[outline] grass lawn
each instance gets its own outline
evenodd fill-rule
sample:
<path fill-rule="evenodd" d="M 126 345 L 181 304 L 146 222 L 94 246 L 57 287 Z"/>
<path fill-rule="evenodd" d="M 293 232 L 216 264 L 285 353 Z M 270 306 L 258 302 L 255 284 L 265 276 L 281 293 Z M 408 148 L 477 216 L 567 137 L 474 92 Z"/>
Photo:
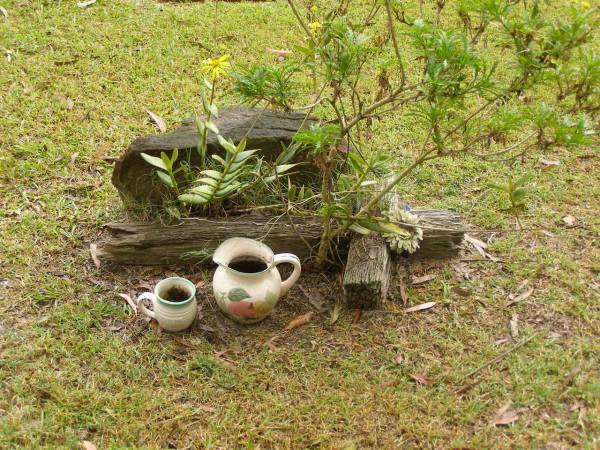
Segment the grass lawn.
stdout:
<path fill-rule="evenodd" d="M 172 127 L 199 109 L 200 60 L 229 52 L 234 63 L 271 60 L 264 47 L 291 48 L 298 40 L 293 16 L 283 0 L 265 3 L 219 3 L 215 22 L 215 3 L 162 3 L 150 0 L 101 0 L 85 10 L 74 0 L 0 0 L 9 17 L 0 16 L 0 390 L 0 448 L 75 448 L 86 439 L 100 448 L 593 448 L 600 446 L 600 165 L 598 148 L 558 149 L 542 157 L 561 161 L 558 167 L 543 167 L 535 162 L 543 155 L 531 155 L 526 163 L 536 171 L 533 197 L 523 218 L 526 229 L 549 229 L 517 233 L 497 195 L 482 188 L 487 180 L 502 179 L 502 165 L 482 168 L 476 160 L 439 161 L 419 170 L 403 187 L 410 203 L 459 210 L 474 228 L 503 229 L 508 232 L 476 234 L 502 262 L 476 261 L 480 256 L 467 247 L 462 261 L 411 264 L 408 275 L 435 274 L 433 281 L 408 288 L 410 305 L 438 301 L 432 310 L 403 315 L 397 282 L 393 286 L 389 308 L 396 313 L 344 311 L 333 325 L 329 313 L 315 313 L 310 324 L 287 333 L 282 330 L 292 318 L 313 310 L 304 292 L 324 300 L 330 309 L 342 298 L 338 286 L 306 274 L 267 320 L 255 326 L 236 326 L 220 315 L 210 295 L 201 295 L 205 328 L 178 335 L 162 333 L 154 324 L 132 314 L 118 293 L 142 293 L 140 285 L 172 273 L 209 281 L 211 274 L 192 268 L 95 268 L 87 248 L 102 235 L 101 224 L 127 216 L 110 181 L 112 165 L 94 157 L 99 146 L 115 157 L 137 136 L 156 132 L 144 109 L 155 111 Z M 404 122 L 394 117 L 378 124 L 381 142 L 402 160 L 419 141 Z M 518 417 L 512 426 L 491 425 L 497 411 L 509 402 Z M 468 373 L 528 338 L 528 342 L 472 376 Z M 529 298 L 509 307 L 508 295 L 534 288 Z M 577 225 L 568 229 L 560 219 L 570 214 Z M 226 94 L 219 104 L 233 104 L 238 100 Z M 517 325 L 518 335 L 511 335 L 510 321 Z"/>

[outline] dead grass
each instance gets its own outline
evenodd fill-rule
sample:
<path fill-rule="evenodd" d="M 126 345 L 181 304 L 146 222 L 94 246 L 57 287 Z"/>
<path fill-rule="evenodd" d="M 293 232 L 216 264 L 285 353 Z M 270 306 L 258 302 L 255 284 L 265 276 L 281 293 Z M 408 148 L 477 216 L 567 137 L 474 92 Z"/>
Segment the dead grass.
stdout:
<path fill-rule="evenodd" d="M 269 58 L 263 47 L 288 48 L 293 45 L 292 19 L 283 2 L 218 4 L 218 40 L 211 39 L 214 4 L 161 4 L 148 0 L 103 2 L 84 10 L 71 2 L 4 0 L 10 18 L 0 17 L 0 43 L 12 52 L 12 62 L 2 59 L 0 117 L 0 315 L 0 446 L 6 448 L 74 448 L 84 438 L 103 448 L 411 448 L 597 448 L 600 428 L 599 338 L 599 165 L 597 148 L 557 151 L 548 157 L 562 161 L 560 166 L 545 171 L 537 165 L 536 194 L 524 218 L 527 227 L 550 230 L 481 234 L 502 262 L 476 261 L 477 253 L 467 248 L 464 261 L 400 265 L 398 276 L 436 274 L 436 278 L 420 287 L 409 287 L 409 303 L 439 302 L 431 311 L 402 314 L 399 290 L 393 288 L 388 312 L 364 312 L 357 322 L 353 311 L 344 311 L 333 326 L 328 312 L 317 312 L 297 286 L 270 318 L 257 326 L 239 327 L 218 314 L 209 295 L 202 295 L 203 327 L 180 335 L 163 334 L 155 325 L 131 314 L 116 293 L 140 293 L 139 281 L 150 282 L 165 273 L 155 268 L 96 269 L 89 258 L 88 245 L 99 237 L 101 224 L 125 214 L 109 181 L 111 165 L 93 158 L 98 146 L 109 143 L 108 155 L 117 155 L 134 137 L 155 131 L 143 108 L 157 112 L 172 126 L 197 108 L 200 59 L 228 51 L 235 62 Z M 497 212 L 497 198 L 479 187 L 497 172 L 483 170 L 473 161 L 442 161 L 420 170 L 405 187 L 410 202 L 457 209 L 476 227 L 512 229 L 510 219 Z M 328 282 L 319 275 L 305 275 L 299 283 L 330 308 L 342 297 L 333 274 Z M 490 421 L 509 399 L 520 416 L 513 426 L 490 426 Z M 533 340 L 471 378 L 465 375 L 535 333 Z M 526 278 L 534 291 L 528 299 L 508 307 L 508 298 Z M 312 322 L 287 333 L 282 330 L 291 319 L 313 309 Z M 179 275 L 211 278 L 191 268 L 173 268 Z M 575 228 L 562 227 L 561 218 L 569 213 L 578 220 Z M 411 142 L 401 125 L 390 122 L 408 148 Z M 509 322 L 517 315 L 519 336 L 511 338 Z"/>

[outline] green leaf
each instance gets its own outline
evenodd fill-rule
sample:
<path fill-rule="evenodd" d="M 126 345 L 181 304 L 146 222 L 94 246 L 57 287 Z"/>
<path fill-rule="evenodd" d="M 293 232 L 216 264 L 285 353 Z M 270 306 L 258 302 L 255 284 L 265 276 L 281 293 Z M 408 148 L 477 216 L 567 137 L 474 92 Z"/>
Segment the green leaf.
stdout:
<path fill-rule="evenodd" d="M 210 104 L 208 107 L 208 108 L 211 113 L 211 115 L 217 118 L 219 117 L 219 112 L 218 107 L 214 104 Z"/>
<path fill-rule="evenodd" d="M 145 153 L 141 153 L 141 157 L 147 162 L 155 167 L 156 167 L 163 170 L 168 170 L 167 167 L 161 159 L 161 158 L 156 157 L 149 155 Z"/>
<path fill-rule="evenodd" d="M 526 174 L 522 176 L 515 182 L 514 181 L 514 186 L 515 188 L 524 186 L 525 184 L 533 178 L 533 174 Z"/>
<path fill-rule="evenodd" d="M 498 191 L 507 192 L 507 188 L 496 183 L 490 182 L 489 182 L 485 184 L 490 188 Z"/>
<path fill-rule="evenodd" d="M 175 162 L 178 158 L 178 149 L 176 148 L 174 148 L 171 157 L 171 168 Z"/>
<path fill-rule="evenodd" d="M 238 153 L 234 160 L 235 163 L 242 162 L 246 160 L 258 151 L 258 149 L 252 149 L 254 150 L 250 150 L 242 151 Z M 238 150 L 239 152 L 239 147 Z"/>
<path fill-rule="evenodd" d="M 197 180 L 198 183 L 202 183 L 210 186 L 214 188 L 218 186 L 218 181 L 212 178 L 204 177 Z"/>
<path fill-rule="evenodd" d="M 350 229 L 351 230 L 358 233 L 363 235 L 367 235 L 371 233 L 371 231 L 355 222 L 349 227 Z"/>
<path fill-rule="evenodd" d="M 244 138 L 238 143 L 237 148 L 237 149 L 239 152 L 243 152 L 245 149 L 247 144 L 247 140 Z M 253 150 L 255 151 L 259 150 L 257 149 L 258 150 Z"/>
<path fill-rule="evenodd" d="M 161 152 L 160 158 L 165 165 L 167 169 L 165 170 L 170 171 L 171 171 L 172 167 L 171 159 L 169 158 L 165 152 Z"/>
<path fill-rule="evenodd" d="M 209 122 L 205 122 L 205 126 L 214 133 L 219 135 L 219 131 L 216 125 L 213 121 L 207 121 Z"/>
<path fill-rule="evenodd" d="M 235 183 L 231 185 L 230 185 L 223 189 L 219 191 L 216 195 L 221 198 L 223 198 L 230 194 L 232 192 L 236 190 L 241 186 L 243 186 L 239 183 Z"/>
<path fill-rule="evenodd" d="M 516 204 L 518 204 L 522 202 L 525 198 L 528 192 L 529 191 L 525 188 L 518 188 L 513 191 L 512 196 L 515 203 Z"/>
<path fill-rule="evenodd" d="M 206 78 L 203 79 L 204 85 L 205 85 L 207 89 L 212 90 L 213 86 L 212 82 L 208 79 Z"/>
<path fill-rule="evenodd" d="M 235 302 L 241 301 L 248 298 L 251 298 L 250 294 L 248 294 L 248 292 L 242 288 L 234 288 L 229 291 L 227 295 L 230 301 Z"/>
<path fill-rule="evenodd" d="M 207 199 L 204 197 L 199 195 L 191 194 L 181 194 L 183 195 L 179 195 L 178 199 L 183 203 L 192 204 L 202 204 L 207 203 Z"/>
<path fill-rule="evenodd" d="M 195 195 L 200 195 L 204 196 L 208 198 L 213 194 L 213 190 L 210 186 L 202 185 L 201 186 L 197 186 L 190 189 L 189 192 Z"/>
<path fill-rule="evenodd" d="M 156 171 L 157 174 L 160 180 L 166 185 L 172 188 L 174 187 L 173 182 L 170 176 L 164 172 L 160 171 Z"/>
<path fill-rule="evenodd" d="M 276 167 L 276 172 L 278 175 L 284 173 L 290 169 L 298 165 L 300 163 L 296 163 L 292 164 L 286 164 L 280 165 Z"/>
<path fill-rule="evenodd" d="M 224 159 L 220 156 L 216 154 L 214 154 L 210 156 L 224 166 L 226 165 L 226 163 Z"/>
<path fill-rule="evenodd" d="M 220 135 L 217 136 L 219 144 L 229 153 L 230 153 L 234 155 L 237 153 L 237 147 L 231 142 L 224 138 Z"/>
<path fill-rule="evenodd" d="M 222 173 L 215 170 L 209 169 L 199 172 L 202 174 L 212 178 L 216 180 L 221 180 L 222 177 Z"/>

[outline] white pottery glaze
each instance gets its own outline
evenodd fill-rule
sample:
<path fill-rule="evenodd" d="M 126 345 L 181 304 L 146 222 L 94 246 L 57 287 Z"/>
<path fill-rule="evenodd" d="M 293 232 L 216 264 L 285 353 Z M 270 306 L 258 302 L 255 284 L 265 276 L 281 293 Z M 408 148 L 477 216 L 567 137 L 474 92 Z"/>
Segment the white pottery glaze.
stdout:
<path fill-rule="evenodd" d="M 171 277 L 162 280 L 156 285 L 153 293 L 143 293 L 137 299 L 137 305 L 139 310 L 149 317 L 156 319 L 160 327 L 167 331 L 176 332 L 185 330 L 191 325 L 197 314 L 196 288 L 192 282 L 186 279 L 178 277 Z M 161 295 L 169 291 L 173 286 L 184 290 L 189 293 L 188 299 L 182 302 L 171 302 L 162 298 Z M 143 300 L 151 300 L 153 308 L 153 310 L 148 310 L 143 304 Z"/>
<path fill-rule="evenodd" d="M 255 240 L 246 238 L 232 238 L 223 242 L 216 250 L 213 257 L 213 261 L 218 264 L 213 280 L 213 291 L 218 305 L 225 314 L 237 322 L 246 324 L 255 323 L 263 319 L 273 310 L 281 296 L 285 295 L 297 280 L 302 272 L 299 258 L 292 254 L 286 253 L 275 255 L 271 249 L 265 244 Z M 244 257 L 252 257 L 262 261 L 266 264 L 267 268 L 261 272 L 253 273 L 238 272 L 228 266 L 233 260 Z M 276 266 L 283 263 L 288 263 L 294 266 L 293 272 L 288 279 L 282 281 Z"/>

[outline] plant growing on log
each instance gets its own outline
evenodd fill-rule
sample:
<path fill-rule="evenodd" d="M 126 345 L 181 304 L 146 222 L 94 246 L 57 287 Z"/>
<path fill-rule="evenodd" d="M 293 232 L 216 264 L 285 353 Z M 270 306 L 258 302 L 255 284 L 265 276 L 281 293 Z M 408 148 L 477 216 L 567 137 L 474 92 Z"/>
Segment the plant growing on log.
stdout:
<path fill-rule="evenodd" d="M 287 63 L 296 69 L 287 75 L 285 81 L 290 90 L 302 91 L 302 86 L 310 84 L 316 97 L 305 109 L 310 113 L 319 105 L 324 123 L 297 134 L 296 142 L 309 148 L 310 157 L 321 173 L 318 214 L 322 217 L 323 229 L 317 257 L 321 264 L 330 258 L 330 242 L 349 229 L 374 231 L 383 234 L 405 234 L 402 217 L 377 212 L 385 196 L 396 189 L 417 168 L 437 158 L 469 157 L 487 161 L 494 160 L 511 166 L 527 164 L 529 154 L 535 150 L 547 151 L 549 147 L 588 144 L 593 133 L 590 125 L 597 116 L 600 85 L 598 57 L 589 43 L 593 41 L 598 22 L 598 10 L 584 3 L 558 8 L 562 3 L 516 0 L 460 0 L 455 8 L 445 1 L 437 1 L 430 10 L 412 8 L 407 3 L 390 0 L 372 0 L 369 7 L 353 7 L 343 0 L 319 17 L 316 9 L 302 11 L 294 0 L 287 0 L 305 38 L 295 49 L 298 58 Z M 392 114 L 409 123 L 420 142 L 417 149 L 399 154 L 401 162 L 393 174 L 380 173 L 389 163 L 379 165 L 367 155 L 392 155 L 394 144 L 374 152 L 374 122 Z M 265 86 L 269 85 L 273 67 L 255 65 L 236 72 L 236 90 L 247 101 L 288 108 L 299 108 L 286 97 L 285 103 L 274 101 L 275 95 L 265 95 Z M 523 188 L 518 181 L 506 190 L 518 224 L 524 205 Z M 298 202 L 288 202 L 286 208 L 298 214 L 315 214 Z M 498 47 L 495 53 L 485 50 L 491 45 Z"/>

